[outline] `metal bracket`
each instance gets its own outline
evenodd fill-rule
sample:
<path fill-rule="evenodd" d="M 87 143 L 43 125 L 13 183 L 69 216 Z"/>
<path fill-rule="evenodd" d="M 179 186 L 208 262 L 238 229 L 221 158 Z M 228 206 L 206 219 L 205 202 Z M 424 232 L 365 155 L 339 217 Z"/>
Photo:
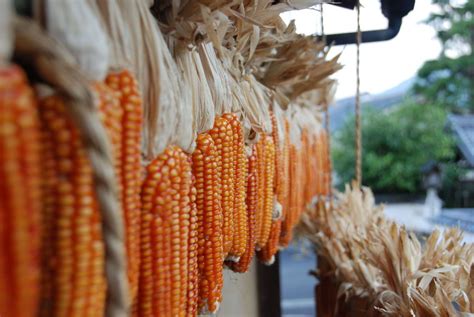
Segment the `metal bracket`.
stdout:
<path fill-rule="evenodd" d="M 414 9 L 415 0 L 381 0 L 381 9 L 383 14 L 388 20 L 388 25 L 387 29 L 367 31 L 361 31 L 361 42 L 363 43 L 384 41 L 392 39 L 399 33 L 402 23 L 402 18 Z M 325 36 L 326 42 L 330 45 L 337 45 L 356 44 L 357 32 L 348 32 L 350 33 L 329 34 Z M 354 9 L 357 3 L 357 0 L 344 0 L 336 4 L 335 5 L 349 9 Z M 322 36 L 317 38 L 322 39 Z"/>

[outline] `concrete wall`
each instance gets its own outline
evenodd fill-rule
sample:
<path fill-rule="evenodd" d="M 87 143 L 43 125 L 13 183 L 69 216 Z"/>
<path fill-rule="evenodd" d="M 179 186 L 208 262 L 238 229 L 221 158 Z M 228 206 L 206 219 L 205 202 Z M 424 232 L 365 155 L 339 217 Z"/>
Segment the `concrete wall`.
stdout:
<path fill-rule="evenodd" d="M 250 269 L 249 272 L 242 274 L 233 272 L 227 269 L 224 270 L 224 277 L 223 300 L 221 304 L 219 312 L 217 314 L 218 317 L 258 317 L 258 305 L 257 286 L 256 261 L 254 260 Z"/>

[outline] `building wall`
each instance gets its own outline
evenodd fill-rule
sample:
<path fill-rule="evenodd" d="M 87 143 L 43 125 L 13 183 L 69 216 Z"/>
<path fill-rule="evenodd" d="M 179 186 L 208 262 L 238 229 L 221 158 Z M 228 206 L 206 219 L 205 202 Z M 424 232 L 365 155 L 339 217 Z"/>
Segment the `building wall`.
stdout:
<path fill-rule="evenodd" d="M 224 277 L 223 300 L 217 316 L 222 317 L 258 317 L 258 303 L 256 261 L 254 260 L 250 269 L 249 272 L 242 274 L 233 272 L 227 269 L 224 270 Z"/>

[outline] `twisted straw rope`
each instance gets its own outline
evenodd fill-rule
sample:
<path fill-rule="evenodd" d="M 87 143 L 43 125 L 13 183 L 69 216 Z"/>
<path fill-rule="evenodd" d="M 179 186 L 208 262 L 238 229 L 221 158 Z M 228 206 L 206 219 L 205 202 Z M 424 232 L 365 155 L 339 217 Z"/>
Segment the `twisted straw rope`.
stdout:
<path fill-rule="evenodd" d="M 105 268 L 107 284 L 107 298 L 105 313 L 106 317 L 127 317 L 129 308 L 128 285 L 126 270 L 126 260 L 124 242 L 124 227 L 121 215 L 109 142 L 106 136 L 106 132 L 97 115 L 93 96 L 86 78 L 78 71 L 73 57 L 55 41 L 44 34 L 37 24 L 17 16 L 14 21 L 15 39 L 15 57 L 32 68 L 40 78 L 61 93 L 66 103 L 69 114 L 79 129 L 91 163 L 93 172 L 95 189 L 101 214 L 103 236 L 105 247 Z"/>
<path fill-rule="evenodd" d="M 356 41 L 357 45 L 356 62 L 356 82 L 355 119 L 355 144 L 356 158 L 355 162 L 356 182 L 360 186 L 362 182 L 362 144 L 361 121 L 360 88 L 360 51 L 361 37 L 360 14 L 360 1 L 357 1 L 357 34 Z"/>

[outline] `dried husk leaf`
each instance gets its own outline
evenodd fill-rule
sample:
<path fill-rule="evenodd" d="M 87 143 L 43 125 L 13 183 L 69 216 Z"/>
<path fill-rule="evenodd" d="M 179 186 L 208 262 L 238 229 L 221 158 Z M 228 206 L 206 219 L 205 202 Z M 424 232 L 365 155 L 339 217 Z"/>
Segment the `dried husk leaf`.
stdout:
<path fill-rule="evenodd" d="M 143 97 L 144 107 L 143 150 L 146 159 L 152 159 L 162 152 L 169 144 L 176 142 L 186 150 L 192 146 L 192 136 L 187 140 L 176 135 L 179 123 L 182 106 L 180 97 L 181 87 L 179 80 L 179 72 L 162 34 L 148 8 L 147 1 L 121 1 L 119 4 L 123 19 L 127 26 L 132 40 L 132 64 L 138 80 Z M 191 124 L 182 132 L 192 134 L 192 129 L 188 129 Z"/>
<path fill-rule="evenodd" d="M 75 57 L 81 70 L 87 77 L 90 80 L 102 81 L 106 76 L 109 64 L 109 52 L 107 36 L 101 24 L 89 2 L 85 1 L 63 1 L 45 0 L 46 29 L 49 35 L 63 44 Z"/>
<path fill-rule="evenodd" d="M 203 69 L 200 57 L 196 50 L 187 50 L 187 49 L 175 54 L 178 67 L 183 74 L 184 79 L 191 93 L 191 103 L 193 108 L 194 120 L 193 129 L 199 133 L 204 132 L 212 128 L 215 116 L 214 111 L 214 105 L 210 88 L 206 80 Z"/>
<path fill-rule="evenodd" d="M 472 313 L 473 287 L 472 278 L 474 245 L 463 243 L 462 232 L 458 229 L 447 229 L 442 234 L 436 229 L 430 236 L 423 247 L 416 236 L 397 224 L 384 218 L 382 206 L 375 206 L 374 198 L 369 189 L 346 186 L 345 192 L 337 194 L 333 208 L 322 208 L 320 203 L 303 214 L 299 230 L 313 242 L 319 255 L 324 257 L 335 272 L 337 279 L 344 287 L 340 292 L 347 296 L 366 296 L 379 312 L 386 316 L 454 316 Z"/>
<path fill-rule="evenodd" d="M 169 69 L 175 72 L 169 75 L 176 74 L 177 86 L 175 86 L 175 91 L 177 91 L 176 98 L 176 104 L 170 106 L 174 106 L 177 108 L 178 116 L 178 123 L 177 130 L 173 139 L 173 143 L 178 145 L 185 151 L 189 153 L 193 152 L 196 146 L 195 141 L 197 136 L 197 132 L 195 128 L 194 116 L 192 99 L 193 101 L 193 92 L 189 87 L 190 82 L 185 80 L 183 72 L 179 70 L 174 58 L 169 61 Z M 182 45 L 175 38 L 166 37 L 172 52 L 176 52 L 182 49 Z"/>
<path fill-rule="evenodd" d="M 132 61 L 131 52 L 132 42 L 130 38 L 130 33 L 128 28 L 126 28 L 126 24 L 122 22 L 123 20 L 122 13 L 118 4 L 116 1 L 107 1 L 95 0 L 99 11 L 102 18 L 103 24 L 108 35 L 108 42 L 110 58 L 109 68 L 112 70 L 129 69 L 132 67 Z"/>
<path fill-rule="evenodd" d="M 208 119 L 212 128 L 214 114 L 221 115 L 224 113 L 231 111 L 231 103 L 232 95 L 230 79 L 228 73 L 224 68 L 215 51 L 210 42 L 205 44 L 199 45 L 199 57 L 202 62 L 202 72 L 205 74 L 203 80 L 207 81 L 213 103 L 213 109 L 208 109 L 209 113 L 213 113 Z M 203 118 L 204 121 L 207 118 Z"/>

